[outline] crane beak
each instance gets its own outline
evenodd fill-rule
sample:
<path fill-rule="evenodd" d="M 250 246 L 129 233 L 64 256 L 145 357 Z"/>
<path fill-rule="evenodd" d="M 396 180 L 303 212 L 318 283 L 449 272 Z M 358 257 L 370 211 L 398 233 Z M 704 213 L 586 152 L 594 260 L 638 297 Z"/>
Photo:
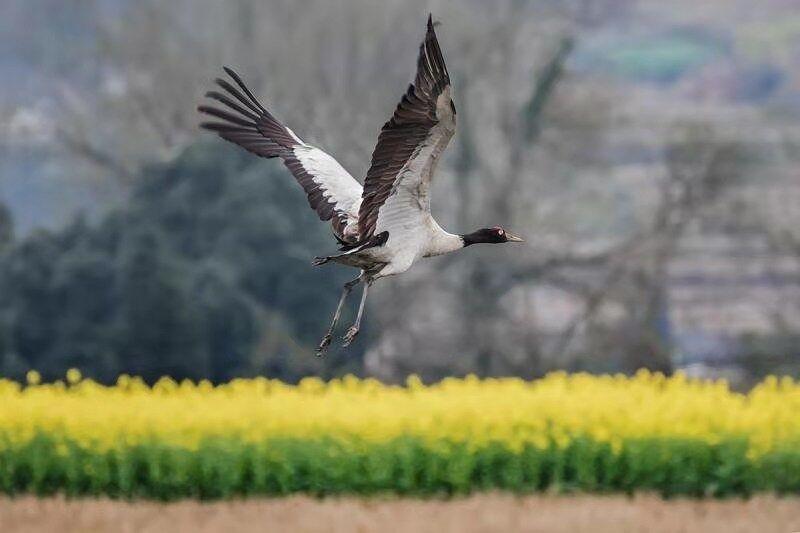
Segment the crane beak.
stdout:
<path fill-rule="evenodd" d="M 508 243 L 509 242 L 524 242 L 524 239 L 507 231 L 505 232 Z"/>

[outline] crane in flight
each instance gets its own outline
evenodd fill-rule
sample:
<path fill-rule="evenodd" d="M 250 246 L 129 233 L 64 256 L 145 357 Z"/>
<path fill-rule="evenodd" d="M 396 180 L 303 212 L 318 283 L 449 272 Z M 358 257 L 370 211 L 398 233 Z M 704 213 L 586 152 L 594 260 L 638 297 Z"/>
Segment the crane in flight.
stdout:
<path fill-rule="evenodd" d="M 327 350 L 347 296 L 360 282 L 364 286 L 355 322 L 345 333 L 343 346 L 348 346 L 359 332 L 369 288 L 377 279 L 406 272 L 418 259 L 450 253 L 474 244 L 518 242 L 523 240 L 499 226 L 484 228 L 465 234 L 454 234 L 443 230 L 430 213 L 430 184 L 438 161 L 456 130 L 456 109 L 451 96 L 451 82 L 437 38 L 430 15 L 425 38 L 420 46 L 415 79 L 406 91 L 390 119 L 382 126 L 363 186 L 326 152 L 303 141 L 290 129 L 277 120 L 259 101 L 233 69 L 223 68 L 234 83 L 219 78 L 215 81 L 224 92 L 211 91 L 205 94 L 223 107 L 200 105 L 197 110 L 216 119 L 200 126 L 259 156 L 281 159 L 306 193 L 309 204 L 322 221 L 330 221 L 339 246 L 338 253 L 314 258 L 313 265 L 333 262 L 360 269 L 358 277 L 345 284 L 330 326 L 316 351 L 321 357 Z"/>

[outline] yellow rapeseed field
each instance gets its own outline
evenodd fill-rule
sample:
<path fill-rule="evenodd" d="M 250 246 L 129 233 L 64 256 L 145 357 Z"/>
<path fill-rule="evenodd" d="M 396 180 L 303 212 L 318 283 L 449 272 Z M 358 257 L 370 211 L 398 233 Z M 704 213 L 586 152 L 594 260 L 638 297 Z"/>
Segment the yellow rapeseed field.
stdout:
<path fill-rule="evenodd" d="M 713 444 L 729 438 L 747 438 L 749 457 L 800 444 L 800 384 L 788 378 L 768 378 L 745 395 L 731 391 L 725 382 L 695 381 L 678 374 L 671 377 L 642 371 L 633 377 L 554 373 L 540 380 L 449 378 L 428 387 L 412 376 L 404 386 L 390 386 L 371 379 L 344 378 L 326 382 L 308 377 L 295 386 L 264 378 L 238 379 L 214 387 L 210 382 L 179 382 L 164 378 L 151 387 L 136 378 L 121 376 L 113 387 L 86 380 L 75 370 L 69 372 L 66 381 L 40 385 L 37 373 L 29 373 L 27 386 L 0 379 L 0 446 L 18 446 L 41 433 L 99 451 L 155 441 L 192 450 L 207 438 L 224 437 L 256 442 L 285 437 L 303 439 L 324 437 L 374 443 L 409 435 L 431 444 L 444 441 L 480 446 L 497 441 L 514 450 L 526 445 L 567 444 L 576 434 L 616 446 L 631 438 L 690 438 Z"/>

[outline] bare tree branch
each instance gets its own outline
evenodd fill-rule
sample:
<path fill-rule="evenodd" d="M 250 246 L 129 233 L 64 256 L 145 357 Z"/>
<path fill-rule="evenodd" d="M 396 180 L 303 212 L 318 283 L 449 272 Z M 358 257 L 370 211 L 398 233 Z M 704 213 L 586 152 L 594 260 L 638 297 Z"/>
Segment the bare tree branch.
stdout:
<path fill-rule="evenodd" d="M 128 183 L 133 183 L 135 178 L 135 173 L 113 155 L 112 153 L 105 151 L 94 145 L 84 138 L 74 134 L 62 128 L 57 128 L 55 134 L 58 141 L 68 150 L 75 155 L 84 159 L 100 167 L 109 171 L 122 181 Z"/>

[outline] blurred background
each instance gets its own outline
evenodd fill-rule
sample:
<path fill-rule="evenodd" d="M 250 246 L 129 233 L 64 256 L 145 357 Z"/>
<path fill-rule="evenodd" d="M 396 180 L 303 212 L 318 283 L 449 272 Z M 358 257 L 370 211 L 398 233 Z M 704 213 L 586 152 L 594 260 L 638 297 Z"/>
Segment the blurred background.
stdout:
<path fill-rule="evenodd" d="M 50 380 L 77 366 L 87 377 L 111 382 L 121 373 L 220 380 L 262 374 L 293 382 L 306 375 L 336 376 L 351 372 L 395 382 L 414 372 L 427 381 L 451 375 L 538 377 L 553 369 L 628 373 L 640 368 L 726 378 L 744 388 L 766 373 L 800 374 L 800 10 L 795 0 L 638 1 L 634 0 L 384 0 L 11 0 L 0 7 L 0 375 L 21 379 L 32 368 Z M 262 160 L 198 130 L 197 106 L 224 64 L 236 68 L 273 112 L 304 138 L 331 153 L 359 180 L 365 175 L 377 134 L 411 79 L 428 11 L 443 24 L 437 29 L 455 86 L 459 128 L 440 166 L 433 192 L 433 212 L 445 228 L 459 233 L 498 223 L 527 238 L 527 246 L 472 248 L 451 257 L 426 260 L 401 277 L 382 281 L 370 297 L 364 330 L 355 345 L 318 360 L 313 354 L 350 272 L 343 267 L 312 268 L 310 258 L 335 249 L 328 225 L 320 223 L 281 162 Z"/>

